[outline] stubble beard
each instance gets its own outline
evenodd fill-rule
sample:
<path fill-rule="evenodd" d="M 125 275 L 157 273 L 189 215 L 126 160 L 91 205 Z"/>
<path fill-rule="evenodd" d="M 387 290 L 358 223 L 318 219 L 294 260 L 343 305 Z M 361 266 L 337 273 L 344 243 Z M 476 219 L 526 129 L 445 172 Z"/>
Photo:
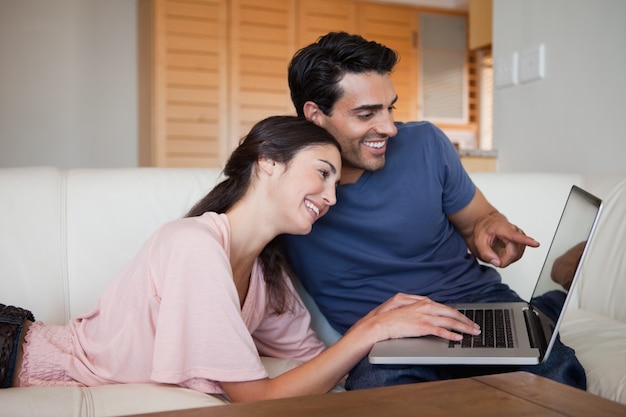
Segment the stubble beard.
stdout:
<path fill-rule="evenodd" d="M 349 154 L 342 155 L 343 164 L 355 169 L 359 169 L 367 171 L 377 171 L 385 167 L 386 159 L 385 154 L 376 155 L 372 154 L 366 154 L 361 148 L 363 146 L 360 142 L 355 149 L 354 147 Z"/>

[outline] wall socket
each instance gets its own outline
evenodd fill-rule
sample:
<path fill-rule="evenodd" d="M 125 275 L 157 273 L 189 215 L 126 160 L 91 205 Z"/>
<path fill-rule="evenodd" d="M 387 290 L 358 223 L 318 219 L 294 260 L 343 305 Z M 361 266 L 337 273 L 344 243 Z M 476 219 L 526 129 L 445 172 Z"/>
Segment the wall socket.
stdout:
<path fill-rule="evenodd" d="M 509 56 L 496 58 L 494 65 L 494 83 L 497 88 L 517 85 L 518 81 L 518 52 L 514 52 Z"/>
<path fill-rule="evenodd" d="M 543 44 L 538 44 L 540 45 L 525 50 L 521 53 L 520 74 L 521 82 L 527 82 L 544 78 L 545 76 L 545 48 Z"/>

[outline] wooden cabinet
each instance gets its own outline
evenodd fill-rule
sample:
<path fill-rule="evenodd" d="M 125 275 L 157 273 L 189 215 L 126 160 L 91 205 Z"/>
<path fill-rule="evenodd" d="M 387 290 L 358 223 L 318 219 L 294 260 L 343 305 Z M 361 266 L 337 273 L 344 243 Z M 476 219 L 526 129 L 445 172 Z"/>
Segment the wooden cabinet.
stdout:
<path fill-rule="evenodd" d="M 289 97 L 286 73 L 289 60 L 296 47 L 295 14 L 295 0 L 196 0 L 192 3 L 173 0 L 139 0 L 140 61 L 139 68 L 140 90 L 140 165 L 171 167 L 219 167 L 224 163 L 230 153 L 255 122 L 270 115 L 294 113 Z"/>
<path fill-rule="evenodd" d="M 256 122 L 271 115 L 295 114 L 290 99 L 287 78 L 287 68 L 292 55 L 296 48 L 295 11 L 296 0 L 232 0 L 228 2 L 230 7 L 230 32 L 228 49 L 229 97 L 229 112 L 225 117 L 230 122 L 229 133 L 226 137 L 229 150 L 234 149 L 240 140 Z"/>
<path fill-rule="evenodd" d="M 490 47 L 492 43 L 492 18 L 493 0 L 469 0 L 469 11 L 468 15 L 469 21 L 469 39 L 468 46 L 470 50 Z"/>
<path fill-rule="evenodd" d="M 295 113 L 290 97 L 287 80 L 287 67 L 292 56 L 296 51 L 329 31 L 345 30 L 382 43 L 397 51 L 401 59 L 391 76 L 399 98 L 395 114 L 398 121 L 417 120 L 418 57 L 417 42 L 419 9 L 409 6 L 354 0 L 226 0 L 139 0 L 140 165 L 171 167 L 219 167 L 255 122 L 270 115 Z"/>
<path fill-rule="evenodd" d="M 346 0 L 325 0 L 312 2 L 304 0 L 299 2 L 298 28 L 298 48 L 305 46 L 317 40 L 319 36 L 331 31 L 345 31 L 351 33 L 359 33 L 367 39 L 375 40 L 395 50 L 401 58 L 392 75 L 394 86 L 399 97 L 396 107 L 395 116 L 398 121 L 417 120 L 417 50 L 416 41 L 418 13 L 415 8 L 398 5 Z"/>
<path fill-rule="evenodd" d="M 359 23 L 358 27 L 359 33 L 367 39 L 371 39 L 383 44 L 396 51 L 400 58 L 391 76 L 398 98 L 394 115 L 397 121 L 410 121 L 417 120 L 418 108 L 418 63 L 417 46 L 418 20 L 419 14 L 415 8 L 407 6 L 362 2 L 359 7 Z"/>
<path fill-rule="evenodd" d="M 227 61 L 227 15 L 226 2 L 222 0 L 206 0 L 188 3 L 165 0 L 139 0 L 139 27 L 140 58 L 139 62 L 140 144 L 140 166 L 181 167 L 201 167 L 218 166 L 226 157 L 228 151 L 223 139 L 227 137 L 227 127 L 228 67 L 223 64 Z"/>
<path fill-rule="evenodd" d="M 298 9 L 297 24 L 298 35 L 297 40 L 298 48 L 303 47 L 314 42 L 323 34 L 333 31 L 345 31 L 351 33 L 355 32 L 357 29 L 358 2 L 350 0 L 324 0 L 308 1 L 304 0 L 298 2 Z"/>
<path fill-rule="evenodd" d="M 497 169 L 497 161 L 496 157 L 488 156 L 482 156 L 462 155 L 460 158 L 463 165 L 466 171 L 471 172 L 495 172 Z"/>

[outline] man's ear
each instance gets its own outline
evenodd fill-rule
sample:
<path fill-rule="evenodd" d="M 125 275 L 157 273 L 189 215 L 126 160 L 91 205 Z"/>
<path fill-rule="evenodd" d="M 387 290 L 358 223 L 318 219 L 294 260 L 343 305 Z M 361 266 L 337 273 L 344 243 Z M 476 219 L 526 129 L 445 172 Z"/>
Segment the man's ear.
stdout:
<path fill-rule="evenodd" d="M 312 122 L 317 125 L 322 127 L 322 119 L 323 113 L 316 103 L 310 101 L 306 101 L 303 107 L 303 112 L 306 119 Z"/>

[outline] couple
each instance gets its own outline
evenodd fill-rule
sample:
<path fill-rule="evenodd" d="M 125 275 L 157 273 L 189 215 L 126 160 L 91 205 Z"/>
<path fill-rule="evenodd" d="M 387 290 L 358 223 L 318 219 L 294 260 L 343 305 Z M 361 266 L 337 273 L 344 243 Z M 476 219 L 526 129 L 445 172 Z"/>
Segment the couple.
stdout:
<path fill-rule="evenodd" d="M 353 389 L 439 379 L 515 369 L 426 366 L 389 367 L 370 365 L 366 357 L 376 340 L 432 334 L 455 341 L 459 332 L 479 334 L 478 326 L 441 302 L 519 300 L 518 296 L 503 284 L 494 268 L 478 265 L 476 258 L 502 268 L 519 259 L 525 247 L 538 245 L 490 205 L 466 174 L 450 141 L 430 123 L 393 123 L 393 106 L 397 99 L 390 77 L 398 56 L 391 49 L 344 32 L 330 33 L 296 53 L 289 67 L 289 85 L 298 116 L 273 116 L 256 124 L 230 157 L 224 170 L 225 179 L 192 208 L 186 217 L 161 226 L 109 286 L 92 312 L 77 318 L 66 326 L 45 326 L 24 309 L 0 305 L 0 382 L 5 386 L 64 385 L 95 385 L 111 383 L 154 382 L 175 384 L 208 393 L 223 393 L 236 402 L 328 392 L 347 374 L 346 388 Z M 291 283 L 292 267 L 330 322 L 344 337 L 326 349 L 309 328 L 310 318 Z M 547 363 L 525 369 L 585 389 L 584 371 L 570 349 L 559 343 Z M 277 377 L 269 379 L 259 355 L 298 359 L 304 364 Z"/>

